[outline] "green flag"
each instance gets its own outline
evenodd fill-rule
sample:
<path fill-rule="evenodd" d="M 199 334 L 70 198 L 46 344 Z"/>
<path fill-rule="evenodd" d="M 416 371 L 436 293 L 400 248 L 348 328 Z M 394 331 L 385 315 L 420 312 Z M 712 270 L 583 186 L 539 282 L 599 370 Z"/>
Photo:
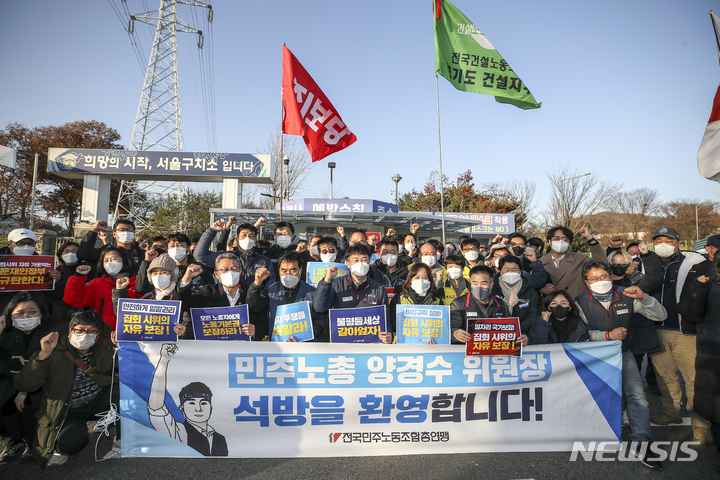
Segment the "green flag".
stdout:
<path fill-rule="evenodd" d="M 523 109 L 531 109 L 540 108 L 541 104 L 537 102 L 525 85 L 510 67 L 491 43 L 456 7 L 446 0 L 433 0 L 435 15 L 435 44 L 436 74 L 443 75 L 457 90 L 493 95 L 498 102 L 511 104 Z"/>

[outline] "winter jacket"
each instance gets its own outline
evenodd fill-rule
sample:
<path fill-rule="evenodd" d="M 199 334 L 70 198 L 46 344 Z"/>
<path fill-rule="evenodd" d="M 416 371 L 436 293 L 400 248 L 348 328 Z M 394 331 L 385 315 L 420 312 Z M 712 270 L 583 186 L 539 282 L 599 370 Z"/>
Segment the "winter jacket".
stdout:
<path fill-rule="evenodd" d="M 677 256 L 667 260 L 661 260 L 663 271 L 663 282 L 659 288 L 649 294 L 654 297 L 665 307 L 668 313 L 668 317 L 666 321 L 656 325 L 656 328 L 678 330 L 685 335 L 696 335 L 696 322 L 683 323 L 682 316 L 675 308 L 680 301 L 686 286 L 690 284 L 697 278 L 712 271 L 712 264 L 701 255 L 693 252 L 678 252 Z"/>
<path fill-rule="evenodd" d="M 488 312 L 484 313 L 470 293 L 468 293 L 456 299 L 452 302 L 450 310 L 451 336 L 452 343 L 460 343 L 455 338 L 453 334 L 455 330 L 461 330 L 468 331 L 468 321 L 486 318 L 506 318 L 511 317 L 509 308 L 502 299 L 491 295 L 486 308 Z"/>
<path fill-rule="evenodd" d="M 550 321 L 545 321 L 539 312 L 534 318 L 528 336 L 529 344 L 533 345 L 559 343 L 560 338 L 558 333 L 555 329 Z M 587 323 L 578 318 L 576 327 L 567 333 L 566 343 L 572 343 L 591 340 L 588 332 L 591 328 Z"/>
<path fill-rule="evenodd" d="M 531 327 L 535 316 L 537 312 L 538 304 L 539 300 L 535 289 L 531 284 L 532 275 L 522 272 L 521 277 L 522 285 L 518 294 L 518 303 L 512 309 L 510 317 L 518 317 L 520 321 L 521 331 L 523 334 L 527 334 Z M 503 294 L 500 282 L 501 280 L 499 275 L 496 274 L 492 294 L 499 298 L 503 298 Z"/>
<path fill-rule="evenodd" d="M 116 281 L 108 275 L 91 280 L 88 284 L 85 284 L 87 277 L 83 275 L 74 275 L 68 279 L 65 290 L 64 300 L 68 305 L 79 308 L 84 308 L 91 307 L 102 316 L 104 322 L 111 326 L 115 331 L 117 321 L 115 310 L 112 303 L 112 291 L 115 287 Z M 135 276 L 132 276 L 128 288 L 128 298 L 137 298 L 141 297 L 135 292 Z"/>

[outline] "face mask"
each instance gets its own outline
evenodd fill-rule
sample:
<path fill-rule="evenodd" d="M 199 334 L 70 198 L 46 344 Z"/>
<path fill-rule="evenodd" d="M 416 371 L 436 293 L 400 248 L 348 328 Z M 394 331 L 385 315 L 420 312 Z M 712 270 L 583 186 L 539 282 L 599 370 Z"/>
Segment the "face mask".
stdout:
<path fill-rule="evenodd" d="M 134 232 L 125 231 L 123 232 L 117 232 L 117 238 L 118 242 L 125 244 L 131 243 L 134 239 L 135 238 L 134 233 Z"/>
<path fill-rule="evenodd" d="M 35 247 L 33 246 L 28 245 L 26 246 L 17 246 L 13 248 L 13 254 L 18 255 L 31 255 L 36 252 L 35 251 Z"/>
<path fill-rule="evenodd" d="M 368 263 L 363 262 L 359 262 L 354 264 L 351 266 L 351 272 L 357 276 L 359 277 L 363 277 L 367 275 L 370 267 Z"/>
<path fill-rule="evenodd" d="M 171 281 L 171 275 L 158 275 L 151 278 L 151 282 L 156 288 L 161 290 L 166 288 L 170 285 Z"/>
<path fill-rule="evenodd" d="M 458 279 L 462 276 L 463 270 L 459 268 L 448 268 L 447 270 L 447 274 L 449 278 L 454 280 Z"/>
<path fill-rule="evenodd" d="M 330 253 L 326 254 L 321 254 L 320 257 L 322 261 L 323 262 L 327 263 L 331 263 L 335 261 L 337 257 L 337 253 Z"/>
<path fill-rule="evenodd" d="M 440 261 L 442 257 L 442 253 L 438 252 L 436 254 L 436 261 Z"/>
<path fill-rule="evenodd" d="M 516 272 L 509 272 L 501 275 L 502 280 L 509 285 L 513 285 L 517 283 L 521 278 L 521 274 Z"/>
<path fill-rule="evenodd" d="M 286 248 L 290 246 L 291 242 L 291 237 L 286 235 L 283 235 L 276 238 L 276 244 L 280 246 L 282 248 Z"/>
<path fill-rule="evenodd" d="M 514 255 L 519 257 L 520 256 L 524 253 L 524 247 L 518 246 L 512 246 L 512 251 Z"/>
<path fill-rule="evenodd" d="M 104 264 L 105 271 L 110 275 L 114 275 L 118 274 L 121 270 L 123 266 L 123 262 L 109 262 Z"/>
<path fill-rule="evenodd" d="M 314 256 L 318 256 L 318 247 L 316 245 L 311 247 L 311 254 Z"/>
<path fill-rule="evenodd" d="M 638 259 L 641 257 L 638 255 L 631 255 L 631 258 L 634 260 Z"/>
<path fill-rule="evenodd" d="M 426 264 L 427 265 L 432 268 L 437 262 L 437 260 L 435 256 L 431 255 L 427 256 L 421 256 L 421 262 Z"/>
<path fill-rule="evenodd" d="M 381 259 L 382 263 L 388 266 L 393 266 L 396 264 L 398 257 L 397 255 L 390 254 L 386 254 L 381 257 Z"/>
<path fill-rule="evenodd" d="M 471 293 L 474 298 L 479 301 L 482 302 L 486 301 L 490 296 L 491 292 L 491 288 L 479 287 L 471 287 Z"/>
<path fill-rule="evenodd" d="M 416 279 L 411 282 L 411 287 L 418 295 L 423 296 L 427 293 L 432 283 L 428 280 L 422 279 Z"/>
<path fill-rule="evenodd" d="M 665 243 L 660 243 L 662 244 L 655 245 L 655 252 L 659 257 L 664 258 L 670 257 L 675 251 L 675 247 Z"/>
<path fill-rule="evenodd" d="M 403 251 L 403 245 L 398 245 L 398 253 L 402 253 Z"/>
<path fill-rule="evenodd" d="M 295 275 L 283 275 L 285 276 L 280 276 L 280 280 L 283 286 L 289 288 L 294 288 L 299 282 L 299 277 Z"/>
<path fill-rule="evenodd" d="M 41 324 L 41 316 L 37 316 L 37 317 L 17 318 L 12 319 L 13 326 L 19 330 L 24 332 L 32 330 Z"/>
<path fill-rule="evenodd" d="M 569 243 L 563 241 L 557 240 L 559 241 L 552 241 L 551 243 L 552 250 L 558 253 L 564 253 L 569 247 Z"/>
<path fill-rule="evenodd" d="M 415 248 L 415 244 L 413 243 L 406 243 L 405 245 L 405 249 L 409 252 L 410 250 Z"/>
<path fill-rule="evenodd" d="M 560 319 L 567 318 L 568 315 L 570 311 L 570 307 L 566 306 L 558 305 L 554 305 L 556 306 L 549 307 L 549 311 L 554 315 L 556 319 Z"/>
<path fill-rule="evenodd" d="M 230 288 L 234 287 L 238 284 L 240 276 L 240 272 L 231 271 L 224 273 L 219 277 L 223 286 Z"/>
<path fill-rule="evenodd" d="M 602 295 L 602 294 L 606 294 L 611 290 L 612 286 L 612 281 L 597 281 L 589 286 L 590 290 L 595 293 Z"/>
<path fill-rule="evenodd" d="M 82 334 L 72 333 L 70 340 L 70 344 L 78 350 L 83 351 L 90 349 L 95 343 L 98 335 Z"/>
<path fill-rule="evenodd" d="M 187 255 L 187 250 L 184 248 L 180 247 L 176 247 L 168 250 L 168 254 L 174 261 L 179 262 L 183 260 Z"/>
<path fill-rule="evenodd" d="M 452 248 L 446 248 L 445 253 L 444 251 L 446 259 L 449 255 L 453 255 L 455 254 L 455 250 Z"/>
<path fill-rule="evenodd" d="M 158 254 L 158 256 L 166 253 L 168 252 L 164 249 L 160 248 L 154 248 L 154 252 L 155 250 Z"/>
<path fill-rule="evenodd" d="M 248 237 L 246 237 L 240 240 L 239 240 L 238 244 L 239 248 L 245 251 L 249 251 L 250 250 L 254 247 L 255 241 Z"/>
<path fill-rule="evenodd" d="M 630 265 L 624 264 L 612 264 L 611 267 L 613 275 L 620 276 L 624 276 L 629 266 Z"/>
<path fill-rule="evenodd" d="M 464 253 L 464 255 L 465 259 L 472 262 L 476 261 L 479 257 L 479 253 L 475 251 L 468 251 Z"/>
<path fill-rule="evenodd" d="M 500 258 L 496 258 L 493 263 L 494 263 L 495 267 L 498 268 L 499 268 L 499 266 Z"/>
<path fill-rule="evenodd" d="M 72 264 L 77 263 L 78 258 L 77 257 L 76 253 L 69 253 L 61 256 L 61 257 L 66 264 Z"/>

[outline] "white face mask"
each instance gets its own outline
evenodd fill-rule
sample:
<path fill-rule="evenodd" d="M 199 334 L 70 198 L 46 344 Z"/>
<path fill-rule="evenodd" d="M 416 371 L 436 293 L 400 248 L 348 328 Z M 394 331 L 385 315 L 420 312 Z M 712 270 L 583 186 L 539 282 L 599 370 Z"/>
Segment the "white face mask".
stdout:
<path fill-rule="evenodd" d="M 156 288 L 161 290 L 166 288 L 170 285 L 171 281 L 171 275 L 159 275 L 151 277 L 151 282 Z"/>
<path fill-rule="evenodd" d="M 179 262 L 183 260 L 187 255 L 187 249 L 182 247 L 176 247 L 168 250 L 168 254 L 174 261 Z"/>
<path fill-rule="evenodd" d="M 388 266 L 393 266 L 396 264 L 398 257 L 397 255 L 390 254 L 386 254 L 381 257 L 381 259 L 382 263 Z"/>
<path fill-rule="evenodd" d="M 590 290 L 596 293 L 601 295 L 606 294 L 611 290 L 612 286 L 612 281 L 597 281 L 589 286 Z"/>
<path fill-rule="evenodd" d="M 352 273 L 359 277 L 363 277 L 367 275 L 370 267 L 368 263 L 363 262 L 359 262 L 354 264 L 350 267 Z"/>
<path fill-rule="evenodd" d="M 134 237 L 134 232 L 126 231 L 122 231 L 124 232 L 117 232 L 117 238 L 118 242 L 125 244 L 129 244 L 130 243 L 134 240 L 135 236 Z"/>
<path fill-rule="evenodd" d="M 423 296 L 427 293 L 431 285 L 431 281 L 424 279 L 416 279 L 411 282 L 411 287 L 418 295 Z"/>
<path fill-rule="evenodd" d="M 501 275 L 501 279 L 506 283 L 509 285 L 513 285 L 517 283 L 521 278 L 521 274 L 516 272 L 508 272 Z"/>
<path fill-rule="evenodd" d="M 410 250 L 414 249 L 416 245 L 413 243 L 405 243 L 405 250 L 409 252 Z"/>
<path fill-rule="evenodd" d="M 289 288 L 294 288 L 299 282 L 299 277 L 295 275 L 283 275 L 285 276 L 280 276 L 280 280 L 283 286 Z"/>
<path fill-rule="evenodd" d="M 286 235 L 281 235 L 283 236 L 278 236 L 276 239 L 276 244 L 282 248 L 286 248 L 290 246 L 291 242 L 291 237 Z"/>
<path fill-rule="evenodd" d="M 421 262 L 424 263 L 430 267 L 434 267 L 437 262 L 437 258 L 432 255 L 428 255 L 430 256 L 421 256 Z"/>
<path fill-rule="evenodd" d="M 568 250 L 569 246 L 569 243 L 561 240 L 556 240 L 558 241 L 553 241 L 551 242 L 551 246 L 552 250 L 558 253 L 563 253 Z"/>
<path fill-rule="evenodd" d="M 317 245 L 315 245 L 311 247 L 311 254 L 314 256 L 319 256 L 318 249 Z"/>
<path fill-rule="evenodd" d="M 15 246 L 13 249 L 13 254 L 18 255 L 31 255 L 36 252 L 35 251 L 35 247 L 33 246 L 28 245 L 24 246 Z"/>
<path fill-rule="evenodd" d="M 66 264 L 72 264 L 77 263 L 78 259 L 76 253 L 68 253 L 61 256 L 61 257 Z"/>
<path fill-rule="evenodd" d="M 403 245 L 398 245 L 398 253 L 402 253 L 403 251 L 403 247 L 404 249 Z"/>
<path fill-rule="evenodd" d="M 662 258 L 666 258 L 672 256 L 675 251 L 675 247 L 665 243 L 662 243 L 654 246 L 654 250 L 657 255 Z"/>
<path fill-rule="evenodd" d="M 442 253 L 438 252 L 436 254 L 436 260 L 439 261 L 440 261 L 442 257 Z"/>
<path fill-rule="evenodd" d="M 335 261 L 337 256 L 337 253 L 333 253 L 321 254 L 320 257 L 322 261 L 323 262 L 327 263 L 331 263 Z"/>
<path fill-rule="evenodd" d="M 16 318 L 12 318 L 12 322 L 14 327 L 21 331 L 30 331 L 40 325 L 41 321 L 41 315 L 36 317 Z"/>
<path fill-rule="evenodd" d="M 493 263 L 494 263 L 495 267 L 498 268 L 499 268 L 499 266 L 500 258 L 496 258 Z"/>
<path fill-rule="evenodd" d="M 222 274 L 220 278 L 222 285 L 228 288 L 235 287 L 239 283 L 240 273 L 241 272 L 229 271 Z"/>
<path fill-rule="evenodd" d="M 462 275 L 463 271 L 463 269 L 454 267 L 452 268 L 448 268 L 447 270 L 447 274 L 449 278 L 455 280 L 455 279 L 459 279 Z"/>
<path fill-rule="evenodd" d="M 255 242 L 254 240 L 248 237 L 246 237 L 238 241 L 238 247 L 244 251 L 248 251 L 251 250 L 254 246 Z"/>
<path fill-rule="evenodd" d="M 110 275 L 114 275 L 118 274 L 121 270 L 123 266 L 123 262 L 109 262 L 104 264 L 105 271 Z"/>
<path fill-rule="evenodd" d="M 476 251 L 472 251 L 472 250 L 464 253 L 464 255 L 465 259 L 472 262 L 476 261 L 479 257 L 479 253 Z"/>
<path fill-rule="evenodd" d="M 95 343 L 98 335 L 72 333 L 70 340 L 70 344 L 78 350 L 83 351 L 90 349 Z"/>

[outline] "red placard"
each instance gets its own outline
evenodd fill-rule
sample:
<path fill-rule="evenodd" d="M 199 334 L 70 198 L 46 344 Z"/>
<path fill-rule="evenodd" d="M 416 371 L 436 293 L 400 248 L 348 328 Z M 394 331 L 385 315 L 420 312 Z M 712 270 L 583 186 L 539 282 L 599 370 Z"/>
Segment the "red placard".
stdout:
<path fill-rule="evenodd" d="M 382 237 L 381 233 L 377 232 L 366 232 L 366 234 L 369 242 L 369 240 L 372 236 L 373 237 L 376 239 L 376 243 L 375 244 L 379 243 L 382 238 Z"/>
<path fill-rule="evenodd" d="M 385 287 L 388 298 L 388 300 L 392 300 L 392 299 L 395 295 L 395 288 L 391 287 Z"/>
<path fill-rule="evenodd" d="M 55 281 L 49 277 L 48 273 L 55 268 L 55 256 L 31 255 L 4 255 L 0 257 L 0 291 L 31 291 L 54 290 L 55 286 Z"/>
<path fill-rule="evenodd" d="M 518 343 L 516 345 L 515 339 L 521 335 L 519 317 L 509 318 L 471 319 L 468 320 L 468 332 L 471 336 L 471 340 L 466 343 L 466 355 L 499 355 L 522 356 L 522 345 Z"/>

